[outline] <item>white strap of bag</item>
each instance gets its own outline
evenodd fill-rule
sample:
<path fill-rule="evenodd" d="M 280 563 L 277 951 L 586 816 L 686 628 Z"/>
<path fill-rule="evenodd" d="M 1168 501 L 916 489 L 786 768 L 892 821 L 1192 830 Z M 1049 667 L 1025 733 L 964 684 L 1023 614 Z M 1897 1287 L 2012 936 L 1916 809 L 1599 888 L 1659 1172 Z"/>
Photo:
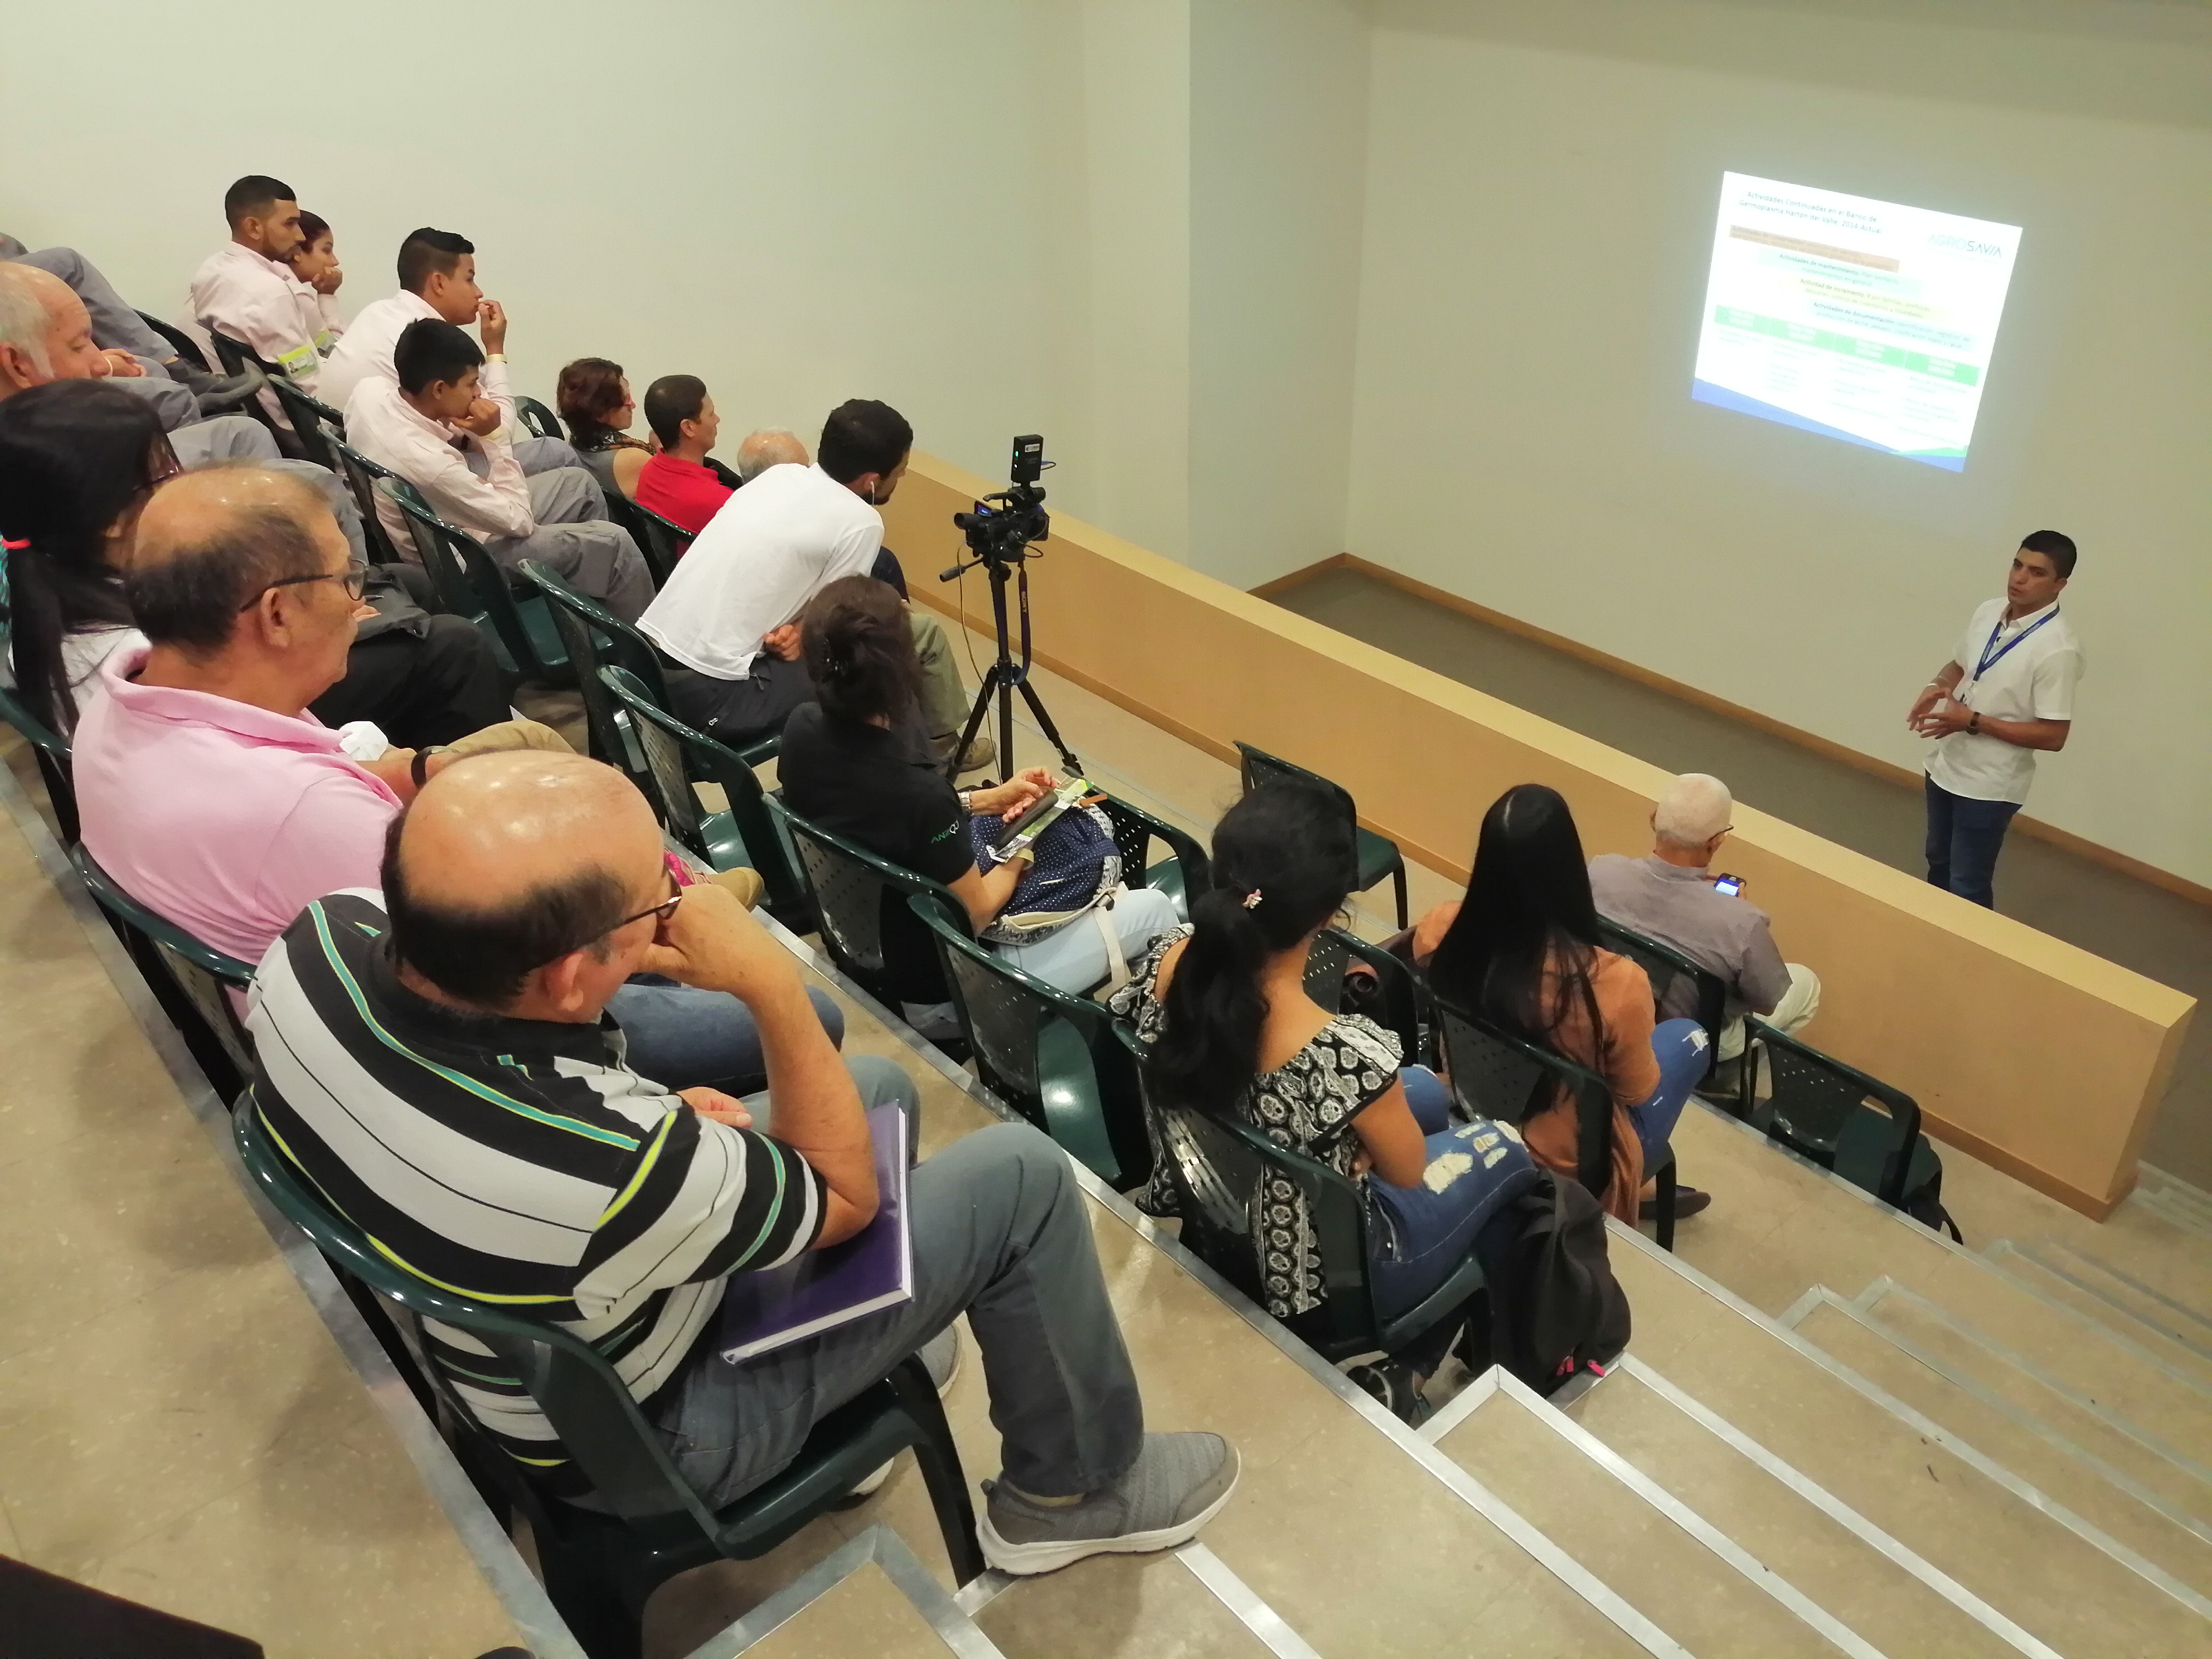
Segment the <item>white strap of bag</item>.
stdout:
<path fill-rule="evenodd" d="M 1104 945 L 1109 979 L 1105 994 L 1109 996 L 1130 982 L 1132 976 L 1124 956 L 1121 939 L 1110 914 L 1115 903 L 1128 892 L 1125 884 L 1117 884 L 1100 902 L 1093 905 L 1087 914 L 1099 931 Z"/>

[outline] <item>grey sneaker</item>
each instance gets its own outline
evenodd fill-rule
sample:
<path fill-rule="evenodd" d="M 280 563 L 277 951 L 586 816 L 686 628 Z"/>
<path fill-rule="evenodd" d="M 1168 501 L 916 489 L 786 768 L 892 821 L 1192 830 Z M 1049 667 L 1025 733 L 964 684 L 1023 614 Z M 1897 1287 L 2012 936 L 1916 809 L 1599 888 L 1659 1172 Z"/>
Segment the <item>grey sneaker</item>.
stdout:
<path fill-rule="evenodd" d="M 1226 1439 L 1211 1433 L 1146 1434 L 1138 1461 L 1115 1483 L 1060 1508 L 1037 1504 L 1000 1481 L 982 1483 L 987 1502 L 978 1528 L 983 1554 L 989 1565 L 1009 1575 L 1025 1576 L 1052 1571 L 1089 1556 L 1108 1553 L 1151 1553 L 1187 1543 L 1225 1504 L 1237 1482 L 1241 1464 L 1235 1449 Z"/>

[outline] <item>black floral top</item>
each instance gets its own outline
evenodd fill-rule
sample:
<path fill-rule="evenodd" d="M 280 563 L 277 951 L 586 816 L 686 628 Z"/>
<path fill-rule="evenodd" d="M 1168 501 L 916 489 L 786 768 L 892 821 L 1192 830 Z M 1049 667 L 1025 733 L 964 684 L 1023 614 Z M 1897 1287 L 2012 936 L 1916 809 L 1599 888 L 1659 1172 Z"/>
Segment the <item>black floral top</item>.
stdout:
<path fill-rule="evenodd" d="M 1399 1037 L 1362 1015 L 1340 1015 L 1283 1066 L 1257 1076 L 1229 1109 L 1276 1142 L 1357 1179 L 1352 1163 L 1359 1146 L 1351 1121 L 1396 1081 L 1401 1054 Z M 1247 1203 L 1267 1310 L 1279 1318 L 1320 1306 L 1325 1281 L 1304 1200 L 1294 1183 L 1270 1172 Z M 1159 1036 L 1165 1016 L 1154 987 L 1166 951 L 1193 931 L 1187 926 L 1157 939 L 1129 983 L 1114 994 L 1109 1006 L 1132 1024 L 1147 1044 Z M 1156 1146 L 1155 1173 L 1144 1206 L 1155 1214 L 1176 1214 L 1178 1204 L 1167 1159 Z"/>

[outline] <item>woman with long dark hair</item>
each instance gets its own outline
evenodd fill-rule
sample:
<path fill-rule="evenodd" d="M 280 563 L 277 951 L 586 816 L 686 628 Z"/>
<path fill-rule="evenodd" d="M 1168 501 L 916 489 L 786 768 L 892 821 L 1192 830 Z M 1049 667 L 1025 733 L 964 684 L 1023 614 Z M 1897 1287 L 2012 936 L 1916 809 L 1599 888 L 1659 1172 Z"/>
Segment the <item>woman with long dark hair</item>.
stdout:
<path fill-rule="evenodd" d="M 1228 811 L 1214 831 L 1211 887 L 1191 903 L 1191 924 L 1160 942 L 1111 1006 L 1151 1044 L 1150 1085 L 1164 1104 L 1244 1121 L 1273 1140 L 1365 1183 L 1370 1201 L 1370 1277 L 1385 1315 L 1408 1309 L 1435 1291 L 1466 1257 L 1484 1224 L 1535 1175 L 1526 1153 L 1506 1132 L 1487 1121 L 1451 1125 L 1448 1090 L 1425 1066 L 1402 1066 L 1399 1039 L 1369 1018 L 1323 1008 L 1307 995 L 1304 976 L 1313 941 L 1345 908 L 1355 863 L 1349 827 L 1334 799 L 1312 788 L 1276 785 L 1252 791 Z M 1301 1194 L 1291 1182 L 1270 1175 L 1253 1200 L 1253 1232 L 1261 1289 L 1270 1313 L 1291 1320 L 1322 1302 L 1323 1267 Z M 1403 1416 L 1417 1417 L 1419 1387 L 1446 1352 L 1461 1322 L 1449 1317 L 1390 1367 L 1365 1369 L 1358 1379 Z M 1163 1170 L 1147 1206 L 1164 1212 L 1173 1202 Z"/>
<path fill-rule="evenodd" d="M 556 410 L 569 430 L 571 442 L 583 463 L 605 487 L 634 500 L 639 476 L 654 452 L 652 445 L 627 434 L 635 417 L 636 405 L 622 366 L 605 358 L 585 357 L 570 362 L 562 368 L 556 384 Z"/>
<path fill-rule="evenodd" d="M 1465 899 L 1432 912 L 1415 932 L 1415 957 L 1427 957 L 1427 976 L 1439 998 L 1604 1077 L 1615 1100 L 1612 1176 L 1602 1200 L 1609 1213 L 1632 1224 L 1639 1216 L 1645 1168 L 1662 1148 L 1709 1060 L 1705 1033 L 1693 1020 L 1676 1019 L 1656 1024 L 1650 985 L 1641 966 L 1602 947 L 1582 845 L 1570 808 L 1557 791 L 1528 783 L 1510 789 L 1493 804 L 1483 821 Z M 1577 1123 L 1572 1102 L 1564 1097 L 1524 1124 L 1526 1145 L 1540 1164 L 1571 1180 L 1577 1171 Z M 1709 1205 L 1710 1195 L 1685 1188 L 1678 1193 L 1678 1214 L 1692 1213 Z"/>
<path fill-rule="evenodd" d="M 73 732 L 80 708 L 97 685 L 96 671 L 112 651 L 143 639 L 135 629 L 121 584 L 138 515 L 157 485 L 179 470 L 152 404 L 95 380 L 62 380 L 25 392 L 0 404 L 0 536 L 6 539 L 10 656 L 20 696 L 33 714 L 64 738 Z"/>
<path fill-rule="evenodd" d="M 1149 887 L 1115 892 L 1066 923 L 1020 938 L 1006 937 L 1003 925 L 1030 867 L 1026 853 L 980 869 L 970 817 L 1011 821 L 1057 783 L 1044 769 L 1028 769 L 994 787 L 956 792 L 932 756 L 918 702 L 922 674 L 908 616 L 895 588 L 872 577 L 855 575 L 829 583 L 810 601 L 799 622 L 800 644 L 817 701 L 797 708 L 784 726 L 777 769 L 785 799 L 796 814 L 908 870 L 944 883 L 963 904 L 979 938 L 1024 971 L 1061 988 L 1081 993 L 1117 974 L 1181 920 L 1171 898 Z M 926 930 L 898 896 L 887 893 L 882 924 L 887 957 L 908 969 L 898 993 L 908 1021 L 926 1034 L 945 1035 L 958 1030 Z M 1107 931 L 1114 936 L 1115 958 L 1108 958 Z"/>

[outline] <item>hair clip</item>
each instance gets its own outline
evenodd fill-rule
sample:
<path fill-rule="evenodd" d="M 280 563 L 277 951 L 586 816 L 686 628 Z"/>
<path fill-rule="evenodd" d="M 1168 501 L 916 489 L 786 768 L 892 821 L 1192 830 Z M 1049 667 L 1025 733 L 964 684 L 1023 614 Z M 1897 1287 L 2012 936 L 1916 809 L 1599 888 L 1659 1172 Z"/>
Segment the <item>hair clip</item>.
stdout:
<path fill-rule="evenodd" d="M 1262 894 L 1260 889 L 1255 888 L 1248 893 L 1242 901 L 1242 906 L 1249 911 L 1256 908 L 1261 901 Z"/>

